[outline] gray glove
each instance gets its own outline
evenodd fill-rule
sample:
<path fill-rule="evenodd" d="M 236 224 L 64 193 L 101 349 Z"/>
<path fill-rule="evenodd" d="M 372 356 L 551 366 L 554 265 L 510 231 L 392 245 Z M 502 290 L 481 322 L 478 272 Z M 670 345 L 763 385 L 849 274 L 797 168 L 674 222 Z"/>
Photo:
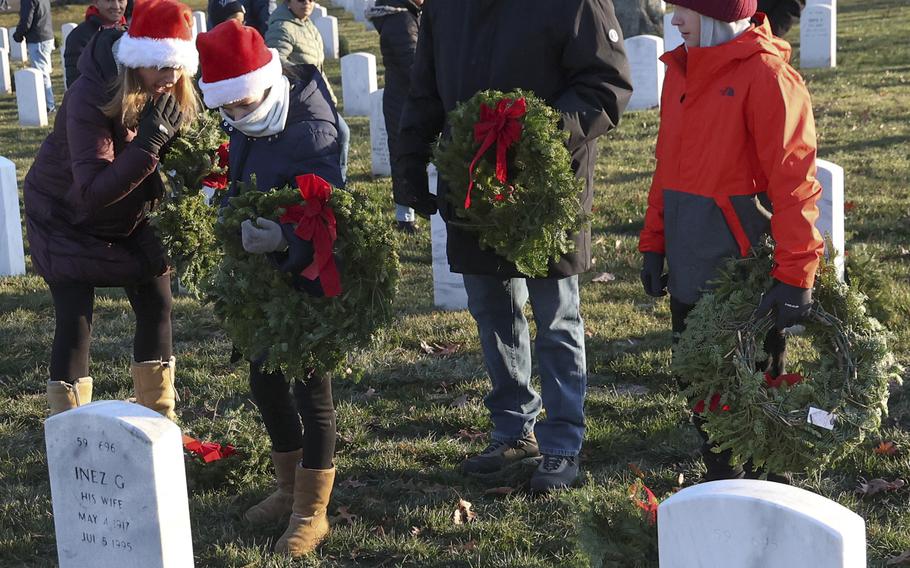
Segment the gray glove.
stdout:
<path fill-rule="evenodd" d="M 259 217 L 255 224 L 250 220 L 243 221 L 241 225 L 242 239 L 242 245 L 244 250 L 252 254 L 264 254 L 273 252 L 283 250 L 287 247 L 287 243 L 282 233 L 281 226 L 276 222 L 265 218 Z"/>

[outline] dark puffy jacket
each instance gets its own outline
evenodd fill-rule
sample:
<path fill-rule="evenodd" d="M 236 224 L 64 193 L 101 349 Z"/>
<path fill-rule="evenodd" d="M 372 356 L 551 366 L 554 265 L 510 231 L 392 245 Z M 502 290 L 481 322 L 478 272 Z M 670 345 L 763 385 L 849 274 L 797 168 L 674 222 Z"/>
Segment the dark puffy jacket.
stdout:
<path fill-rule="evenodd" d="M 54 129 L 42 145 L 24 181 L 24 197 L 31 257 L 39 274 L 52 283 L 78 282 L 99 286 L 123 286 L 145 281 L 167 271 L 167 263 L 160 243 L 148 223 L 148 214 L 153 204 L 163 193 L 162 181 L 156 171 L 158 160 L 156 156 L 131 143 L 136 133 L 104 115 L 100 107 L 110 99 L 109 84 L 118 75 L 111 44 L 123 33 L 118 30 L 103 30 L 96 35 L 83 52 L 79 62 L 80 77 L 67 92 L 55 120 Z"/>
<path fill-rule="evenodd" d="M 610 0 L 434 0 L 424 5 L 410 92 L 400 122 L 400 144 L 405 181 L 403 205 L 419 205 L 429 199 L 425 167 L 431 157 L 434 139 L 446 128 L 446 114 L 478 92 L 487 89 L 506 91 L 518 88 L 530 90 L 561 113 L 564 128 L 570 135 L 567 145 L 573 159 L 572 168 L 586 184 L 579 200 L 590 213 L 593 203 L 593 178 L 597 155 L 596 139 L 615 127 L 632 93 L 630 73 L 619 25 Z M 453 272 L 506 276 L 521 276 L 513 264 L 490 250 L 481 250 L 476 237 L 449 223 L 447 245 L 448 261 Z M 569 276 L 591 269 L 591 239 L 589 229 L 574 236 L 575 250 L 550 267 L 551 277 Z M 438 188 L 440 213 L 445 220 L 451 219 L 454 210 L 447 200 L 448 185 L 440 178 Z"/>
<path fill-rule="evenodd" d="M 782 37 L 787 34 L 794 22 L 799 21 L 801 12 L 805 5 L 805 0 L 758 0 L 758 11 L 766 14 L 770 21 L 772 31 L 775 36 Z"/>
<path fill-rule="evenodd" d="M 21 0 L 19 21 L 13 35 L 17 38 L 25 39 L 26 43 L 37 43 L 54 39 L 50 0 Z"/>
<path fill-rule="evenodd" d="M 372 22 L 380 35 L 380 44 L 385 72 L 385 83 L 383 95 L 383 110 L 386 126 L 392 172 L 393 194 L 400 195 L 396 200 L 404 199 L 401 187 L 401 179 L 400 152 L 398 146 L 398 132 L 401 115 L 410 85 L 410 76 L 417 45 L 421 9 L 409 0 L 380 0 L 367 14 L 367 18 Z"/>
<path fill-rule="evenodd" d="M 268 28 L 269 14 L 269 0 L 241 0 L 245 10 L 245 15 L 244 24 L 258 30 L 264 38 Z"/>
<path fill-rule="evenodd" d="M 285 129 L 277 135 L 261 138 L 249 137 L 224 122 L 223 125 L 230 137 L 229 169 L 232 185 L 225 198 L 236 194 L 236 181 L 247 182 L 252 175 L 256 175 L 258 189 L 265 191 L 294 184 L 296 176 L 308 173 L 317 174 L 335 187 L 343 187 L 340 168 L 340 150 L 337 127 L 338 115 L 331 101 L 325 81 L 321 73 L 313 65 L 299 65 L 288 70 L 291 87 L 290 106 Z"/>
<path fill-rule="evenodd" d="M 81 54 L 92 38 L 102 27 L 103 23 L 102 19 L 98 16 L 91 13 L 87 13 L 85 20 L 74 29 L 70 33 L 67 37 L 64 48 L 64 55 L 66 86 L 68 89 L 80 75 L 78 68 L 78 62 Z"/>

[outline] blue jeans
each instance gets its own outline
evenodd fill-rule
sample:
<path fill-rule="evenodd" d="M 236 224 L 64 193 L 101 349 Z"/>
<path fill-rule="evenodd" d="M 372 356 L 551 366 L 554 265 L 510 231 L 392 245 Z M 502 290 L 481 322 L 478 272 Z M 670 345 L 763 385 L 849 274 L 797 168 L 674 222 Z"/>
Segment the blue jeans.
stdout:
<path fill-rule="evenodd" d="M 542 454 L 576 457 L 581 449 L 585 431 L 584 406 L 587 380 L 583 322 L 580 313 L 580 301 L 577 276 L 561 278 L 526 279 L 464 274 L 464 283 L 468 298 L 468 307 L 477 324 L 486 367 L 492 381 L 492 390 L 484 399 L 494 426 L 492 438 L 499 441 L 516 440 L 534 431 Z M 521 308 L 530 300 L 537 329 L 535 347 L 541 382 L 541 394 L 537 393 L 530 383 L 532 365 L 529 326 Z M 536 419 L 542 408 L 546 409 L 547 419 L 535 425 Z"/>
<path fill-rule="evenodd" d="M 51 79 L 52 66 L 51 59 L 54 46 L 54 40 L 52 39 L 37 43 L 26 43 L 28 56 L 31 61 L 31 66 L 39 71 L 43 74 L 44 78 L 46 102 L 47 110 L 50 111 L 56 108 L 53 93 Z"/>
<path fill-rule="evenodd" d="M 346 184 L 347 178 L 348 157 L 350 145 L 350 130 L 348 125 L 339 112 L 338 115 L 338 125 L 338 142 L 341 150 L 340 165 L 342 179 Z"/>

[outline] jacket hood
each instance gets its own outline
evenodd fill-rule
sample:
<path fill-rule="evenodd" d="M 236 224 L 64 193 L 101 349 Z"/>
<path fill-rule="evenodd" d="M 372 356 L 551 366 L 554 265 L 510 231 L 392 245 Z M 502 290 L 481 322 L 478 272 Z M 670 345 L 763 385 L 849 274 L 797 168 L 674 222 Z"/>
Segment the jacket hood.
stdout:
<path fill-rule="evenodd" d="M 700 78 L 708 78 L 722 72 L 723 68 L 732 63 L 750 58 L 759 54 L 765 54 L 780 59 L 785 63 L 789 62 L 792 51 L 790 44 L 772 34 L 769 20 L 765 14 L 758 13 L 752 18 L 753 26 L 729 42 L 709 48 L 687 48 L 683 45 L 661 56 L 660 60 L 670 66 L 675 67 L 686 76 L 689 82 L 698 82 Z"/>
<path fill-rule="evenodd" d="M 109 29 L 102 29 L 95 34 L 81 54 L 77 64 L 80 75 L 88 80 L 107 86 L 117 75 L 119 71 L 114 55 L 115 44 L 125 32 L 121 29 L 113 28 Z"/>

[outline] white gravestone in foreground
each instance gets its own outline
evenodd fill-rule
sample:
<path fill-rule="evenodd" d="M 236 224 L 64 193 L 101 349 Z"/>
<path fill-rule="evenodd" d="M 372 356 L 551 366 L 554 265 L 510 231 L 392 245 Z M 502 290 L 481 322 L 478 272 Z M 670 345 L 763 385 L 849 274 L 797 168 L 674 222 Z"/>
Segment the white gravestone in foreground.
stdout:
<path fill-rule="evenodd" d="M 339 55 L 339 46 L 338 21 L 336 17 L 332 16 L 318 18 L 313 20 L 314 24 L 319 32 L 323 41 L 325 59 L 338 59 Z"/>
<path fill-rule="evenodd" d="M 36 69 L 29 68 L 20 70 L 15 73 L 16 94 L 19 119 L 19 125 L 24 126 L 47 126 L 48 122 L 44 83 L 44 75 Z"/>
<path fill-rule="evenodd" d="M 376 59 L 374 54 L 359 52 L 344 56 L 341 60 L 342 85 L 344 112 L 345 116 L 368 116 L 370 112 L 370 94 L 377 90 Z"/>
<path fill-rule="evenodd" d="M 28 61 L 27 49 L 25 41 L 16 43 L 12 38 L 12 34 L 11 32 L 9 41 L 10 45 L 10 59 L 15 62 L 24 63 Z"/>
<path fill-rule="evenodd" d="M 665 66 L 658 58 L 664 53 L 662 38 L 650 35 L 642 35 L 625 39 L 625 46 L 632 75 L 633 93 L 628 105 L 627 110 L 638 110 L 659 107 L 664 76 Z"/>
<path fill-rule="evenodd" d="M 8 52 L 6 49 L 0 48 L 0 94 L 8 94 L 12 93 L 11 69 Z"/>
<path fill-rule="evenodd" d="M 664 15 L 663 29 L 664 51 L 671 51 L 684 43 L 684 40 L 677 27 L 671 24 L 673 13 L 669 13 Z"/>
<path fill-rule="evenodd" d="M 806 8 L 802 13 L 800 20 L 800 68 L 825 68 L 836 67 L 837 43 L 837 31 L 836 10 L 830 6 L 822 5 L 814 5 Z"/>
<path fill-rule="evenodd" d="M 25 262 L 19 204 L 16 170 L 14 163 L 6 158 L 0 157 L 0 277 L 25 274 Z"/>
<path fill-rule="evenodd" d="M 819 211 L 819 217 L 815 225 L 824 240 L 831 239 L 832 243 L 838 254 L 835 261 L 839 278 L 843 281 L 844 273 L 845 230 L 845 212 L 844 208 L 845 196 L 845 180 L 843 168 L 833 163 L 820 159 L 816 159 L 817 171 L 816 177 L 822 187 L 822 195 L 817 204 Z"/>
<path fill-rule="evenodd" d="M 372 176 L 391 176 L 391 171 L 387 132 L 383 110 L 383 97 L 384 89 L 380 89 L 371 93 L 370 98 L 371 107 L 370 118 L 371 162 Z"/>
<path fill-rule="evenodd" d="M 179 427 L 157 413 L 139 405 L 120 401 L 99 401 L 48 418 L 44 424 L 59 564 L 61 568 L 188 568 L 194 565 L 181 433 Z"/>
<path fill-rule="evenodd" d="M 10 49 L 10 39 L 8 29 L 0 26 L 0 48 L 9 51 Z"/>
<path fill-rule="evenodd" d="M 784 484 L 753 480 L 729 480 L 704 483 L 682 490 L 660 504 L 658 514 L 660 568 L 737 568 L 741 567 L 782 568 L 866 568 L 865 524 L 861 517 L 839 504 L 813 493 Z"/>
<path fill-rule="evenodd" d="M 436 307 L 445 310 L 462 310 L 467 309 L 467 297 L 462 274 L 451 272 L 447 258 L 447 229 L 446 224 L 438 212 L 431 216 L 431 241 L 434 296 L 434 303 Z M 428 177 L 428 185 L 430 193 L 437 195 L 438 171 L 434 165 L 430 164 L 427 169 Z"/>

